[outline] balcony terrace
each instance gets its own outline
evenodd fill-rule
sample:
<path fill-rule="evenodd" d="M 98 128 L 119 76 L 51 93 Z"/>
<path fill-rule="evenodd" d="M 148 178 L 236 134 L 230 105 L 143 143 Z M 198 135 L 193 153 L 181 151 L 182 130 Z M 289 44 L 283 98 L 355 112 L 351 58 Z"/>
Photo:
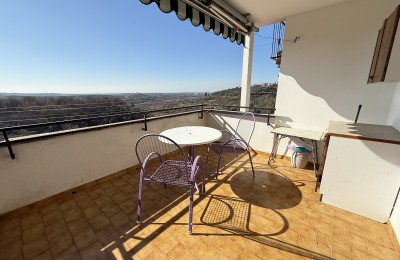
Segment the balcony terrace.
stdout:
<path fill-rule="evenodd" d="M 234 157 L 224 156 L 222 174 L 218 180 L 208 177 L 205 196 L 195 196 L 193 235 L 187 234 L 188 212 L 188 194 L 186 189 L 144 182 L 143 221 L 141 225 L 136 224 L 136 217 L 139 169 L 136 165 L 112 174 L 92 173 L 91 180 L 87 183 L 3 214 L 0 219 L 0 259 L 146 259 L 161 258 L 184 259 L 295 259 L 299 258 L 330 259 L 398 259 L 400 251 L 391 231 L 386 225 L 319 202 L 320 194 L 314 191 L 316 178 L 312 169 L 294 169 L 287 158 L 278 158 L 272 166 L 267 166 L 268 154 L 256 150 L 252 153 L 256 174 L 253 179 L 247 156 L 239 157 L 238 162 Z M 205 113 L 205 119 L 198 119 L 197 113 L 150 121 L 149 131 L 160 131 L 165 128 L 186 122 L 215 126 L 217 118 L 229 130 L 230 121 L 236 120 L 233 113 Z M 69 170 L 74 171 L 76 166 L 85 168 L 85 159 L 74 163 L 66 157 L 61 159 L 55 157 L 69 152 L 62 139 L 69 138 L 84 140 L 79 135 L 86 135 L 85 141 L 96 135 L 104 139 L 109 130 L 102 130 L 57 137 L 32 143 L 49 142 L 60 144 L 58 153 L 52 152 L 53 158 L 72 164 Z M 17 160 L 7 160 L 22 163 L 31 155 L 26 151 L 31 143 L 15 145 Z M 266 127 L 266 119 L 258 117 L 255 138 L 263 133 L 260 126 Z M 124 146 L 117 149 L 126 152 L 126 147 L 132 148 L 127 158 L 133 160 L 133 139 Z M 55 179 L 69 171 L 59 164 L 60 169 L 54 168 Z M 207 169 L 215 169 L 217 157 L 211 156 Z M 207 147 L 198 147 L 195 152 L 205 157 Z M 126 125 L 113 128 L 114 132 L 121 134 Z M 138 125 L 142 124 L 129 125 L 130 131 Z M 47 164 L 37 170 L 46 170 Z M 42 182 L 44 176 L 35 176 Z M 136 135 L 146 133 L 141 129 Z M 83 156 L 85 151 L 75 151 Z M 54 179 L 54 186 L 60 185 Z M 111 144 L 106 141 L 103 147 Z M 41 150 L 44 155 L 50 152 Z M 45 149 L 50 149 L 44 144 Z"/>

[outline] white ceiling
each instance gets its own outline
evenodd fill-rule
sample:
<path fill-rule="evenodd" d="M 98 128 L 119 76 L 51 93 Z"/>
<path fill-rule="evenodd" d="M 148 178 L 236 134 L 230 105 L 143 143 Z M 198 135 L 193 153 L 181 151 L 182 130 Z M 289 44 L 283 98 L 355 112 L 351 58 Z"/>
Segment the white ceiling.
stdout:
<path fill-rule="evenodd" d="M 319 8 L 348 0 L 225 0 L 223 1 L 230 5 L 238 11 L 243 14 L 251 14 L 252 20 L 257 27 L 265 26 L 266 25 L 284 20 L 288 16 L 309 11 Z"/>

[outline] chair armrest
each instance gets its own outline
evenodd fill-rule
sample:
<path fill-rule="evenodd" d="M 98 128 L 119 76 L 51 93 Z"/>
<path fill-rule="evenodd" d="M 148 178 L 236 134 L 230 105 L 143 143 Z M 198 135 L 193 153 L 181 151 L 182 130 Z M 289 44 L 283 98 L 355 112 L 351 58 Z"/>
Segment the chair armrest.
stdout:
<path fill-rule="evenodd" d="M 162 164 L 164 160 L 161 154 L 157 152 L 153 152 L 148 155 L 147 156 L 144 160 L 141 166 L 141 170 L 142 170 L 144 176 L 146 176 L 145 171 L 147 165 L 149 161 L 153 155 L 157 155 L 158 158 L 160 162 L 160 164 Z"/>

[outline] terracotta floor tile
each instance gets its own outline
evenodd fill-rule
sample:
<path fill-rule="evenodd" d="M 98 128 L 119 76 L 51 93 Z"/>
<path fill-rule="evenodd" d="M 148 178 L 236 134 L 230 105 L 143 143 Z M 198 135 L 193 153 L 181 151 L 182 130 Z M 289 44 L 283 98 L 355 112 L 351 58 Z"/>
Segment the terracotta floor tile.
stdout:
<path fill-rule="evenodd" d="M 28 243 L 23 245 L 23 250 L 24 258 L 25 258 L 29 259 L 37 256 L 49 249 L 49 244 L 47 238 L 43 237 L 36 239 Z"/>
<path fill-rule="evenodd" d="M 93 198 L 94 202 L 98 205 L 96 206 L 102 207 L 107 204 L 114 202 L 106 195 L 103 195 Z"/>
<path fill-rule="evenodd" d="M 360 250 L 356 248 L 353 248 L 352 246 L 351 251 L 351 258 L 354 259 L 370 259 L 371 257 L 372 256 L 365 251 L 361 250 Z"/>
<path fill-rule="evenodd" d="M 95 202 L 99 207 L 103 207 L 105 205 L 109 203 L 112 203 L 113 202 L 109 197 L 105 195 L 101 195 L 101 196 L 93 198 Z"/>
<path fill-rule="evenodd" d="M 102 213 L 101 213 L 96 216 L 88 220 L 89 223 L 94 231 L 99 231 L 103 229 L 110 224 L 110 222 L 108 218 Z"/>
<path fill-rule="evenodd" d="M 22 239 L 24 244 L 26 244 L 38 238 L 47 236 L 46 235 L 45 229 L 43 223 L 40 223 L 30 228 L 23 231 L 22 234 Z"/>
<path fill-rule="evenodd" d="M 222 236 L 215 239 L 213 244 L 218 250 L 222 252 L 225 257 L 229 259 L 234 259 L 238 258 L 240 254 L 244 251 L 244 249 L 233 237 L 227 236 Z"/>
<path fill-rule="evenodd" d="M 189 248 L 189 249 L 194 255 L 196 257 L 199 259 L 224 259 L 225 257 L 222 253 L 221 251 L 220 251 L 211 244 L 206 243 L 204 240 L 199 237 L 191 236 L 184 236 L 187 237 L 194 237 L 194 241 L 188 245 L 184 243 L 181 243 Z"/>
<path fill-rule="evenodd" d="M 179 242 L 171 236 L 168 234 L 161 234 L 151 241 L 153 242 L 152 243 L 165 254 L 168 254 Z"/>
<path fill-rule="evenodd" d="M 121 211 L 119 212 L 110 218 L 111 223 L 118 229 L 123 228 L 125 228 L 127 224 L 128 225 L 132 223 L 133 224 L 131 220 L 129 218 L 124 212 Z"/>
<path fill-rule="evenodd" d="M 51 254 L 50 250 L 48 250 L 39 255 L 33 258 L 32 260 L 52 260 L 53 258 Z"/>
<path fill-rule="evenodd" d="M 80 191 L 76 192 L 73 192 L 72 195 L 75 200 L 78 201 L 90 198 L 89 194 L 85 191 Z"/>
<path fill-rule="evenodd" d="M 18 241 L 13 241 L 13 242 L 4 247 L 0 247 L 0 259 L 2 260 L 6 260 L 22 258 L 23 254 L 22 247 L 22 241 L 20 240 L 16 240 Z"/>
<path fill-rule="evenodd" d="M 86 198 L 82 198 L 84 199 L 78 200 L 76 201 L 78 205 L 81 209 L 84 209 L 89 207 L 95 204 L 95 203 L 92 198 L 88 197 Z"/>
<path fill-rule="evenodd" d="M 366 250 L 368 246 L 367 245 L 367 240 L 364 239 L 358 236 L 343 232 L 339 230 L 335 230 L 334 233 L 334 238 L 351 246 L 362 250 Z"/>
<path fill-rule="evenodd" d="M 93 198 L 94 199 L 100 196 L 105 195 L 104 189 L 103 191 L 99 186 L 95 185 L 97 186 L 91 187 L 93 188 L 88 189 L 88 192 L 89 196 Z"/>
<path fill-rule="evenodd" d="M 170 250 L 168 254 L 166 255 L 170 258 L 175 259 L 191 259 L 195 258 L 193 254 L 183 245 L 179 243 L 171 250 Z M 148 257 L 151 257 L 152 254 L 149 254 Z"/>
<path fill-rule="evenodd" d="M 102 214 L 102 212 L 98 206 L 97 205 L 93 205 L 89 207 L 82 210 L 84 215 L 87 218 L 85 219 L 90 219 L 94 217 L 100 215 L 98 214 Z"/>
<path fill-rule="evenodd" d="M 45 225 L 48 226 L 64 218 L 60 210 L 58 208 L 55 210 L 53 210 L 46 213 L 42 213 L 42 218 Z"/>
<path fill-rule="evenodd" d="M 87 259 L 88 260 L 96 259 L 97 260 L 106 259 L 110 259 L 106 251 L 101 249 L 103 249 L 103 248 L 101 244 L 97 242 L 80 251 L 80 254 L 83 260 Z"/>
<path fill-rule="evenodd" d="M 136 250 L 133 255 L 133 259 L 139 259 L 143 260 L 148 259 L 155 259 L 151 257 L 161 257 L 166 258 L 166 256 L 156 247 L 150 243 L 150 244 L 145 245 L 139 249 Z M 154 258 L 157 259 L 163 259 L 161 258 Z"/>
<path fill-rule="evenodd" d="M 18 214 L 18 216 L 14 216 L 8 217 L 1 219 L 0 220 L 0 233 L 10 230 L 10 229 L 21 228 L 21 218 Z"/>
<path fill-rule="evenodd" d="M 56 260 L 77 260 L 81 259 L 80 255 L 75 245 L 73 245 L 71 246 L 65 250 L 56 255 L 53 256 L 53 259 Z"/>
<path fill-rule="evenodd" d="M 66 250 L 72 246 L 74 245 L 71 235 L 69 233 L 65 233 L 60 235 L 59 235 L 49 240 L 50 248 L 51 253 L 52 251 L 52 255 L 56 255 Z"/>
<path fill-rule="evenodd" d="M 63 213 L 63 216 L 66 221 L 66 222 L 70 222 L 80 218 L 84 215 L 79 207 L 75 207 L 73 208 L 68 210 Z"/>
<path fill-rule="evenodd" d="M 41 211 L 42 216 L 47 214 L 51 212 L 51 211 L 58 210 L 59 208 L 57 203 L 55 202 L 51 202 L 53 203 L 50 203 L 40 208 L 40 213 Z"/>
<path fill-rule="evenodd" d="M 17 241 L 21 240 L 22 232 L 20 227 L 15 227 L 11 229 L 9 229 L 0 233 L 0 248 Z"/>
<path fill-rule="evenodd" d="M 62 212 L 66 212 L 67 211 L 78 206 L 76 203 L 74 199 L 67 199 L 69 200 L 63 201 L 63 202 L 59 204 L 59 207 Z"/>
<path fill-rule="evenodd" d="M 182 187 L 170 186 L 165 189 L 162 184 L 144 183 L 142 225 L 136 225 L 138 181 L 138 169 L 125 170 L 27 206 L 15 211 L 12 216 L 0 218 L 0 260 L 26 257 L 40 259 L 108 259 L 162 259 L 166 258 L 183 259 L 302 259 L 306 258 L 325 259 L 399 259 L 386 225 L 362 217 L 319 202 L 319 193 L 314 192 L 315 179 L 312 169 L 295 169 L 290 167 L 290 160 L 278 159 L 270 167 L 265 164 L 268 158 L 263 154 L 253 154 L 256 176 L 253 180 L 247 157 L 242 155 L 237 163 L 234 155 L 223 158 L 223 174 L 218 177 L 218 181 L 208 176 L 206 197 L 194 196 L 193 235 L 188 235 L 188 190 Z M 217 160 L 212 156 L 208 168 L 215 169 Z M 196 152 L 204 155 L 205 149 L 200 147 Z"/>
<path fill-rule="evenodd" d="M 41 213 L 35 212 L 37 213 L 30 214 L 21 218 L 21 226 L 22 230 L 25 230 L 38 224 L 42 222 L 42 218 L 40 214 Z"/>
<path fill-rule="evenodd" d="M 249 252 L 244 251 L 242 254 L 241 253 L 237 259 L 240 260 L 256 260 L 260 259 L 260 258 L 253 254 Z"/>
<path fill-rule="evenodd" d="M 99 231 L 96 232 L 96 234 L 99 240 L 102 244 L 104 246 L 106 246 L 110 244 L 110 243 L 114 243 L 119 240 L 120 236 L 120 235 L 117 229 L 112 225 L 108 225 L 103 229 Z"/>
<path fill-rule="evenodd" d="M 97 241 L 97 237 L 93 230 L 90 228 L 89 228 L 84 231 L 73 235 L 73 239 L 77 247 L 80 251 L 95 243 Z"/>
<path fill-rule="evenodd" d="M 118 204 L 122 203 L 126 201 L 128 201 L 128 197 L 119 190 L 118 189 L 118 193 L 114 194 L 116 195 L 111 196 L 111 199 Z"/>
<path fill-rule="evenodd" d="M 124 213 L 128 215 L 132 214 L 137 210 L 137 206 L 136 201 L 134 203 L 133 200 L 127 200 L 119 204 L 119 206 Z"/>
<path fill-rule="evenodd" d="M 112 185 L 113 186 L 104 189 L 105 193 L 110 197 L 115 196 L 113 195 L 117 195 L 121 192 L 116 187 Z"/>
<path fill-rule="evenodd" d="M 86 219 L 84 218 L 80 218 L 71 222 L 67 223 L 67 225 L 72 235 L 75 235 L 84 231 L 85 231 L 90 228 L 90 227 Z"/>
<path fill-rule="evenodd" d="M 372 242 L 368 242 L 368 253 L 369 253 L 374 256 L 381 259 L 400 259 L 399 253 L 398 255 L 395 250 L 386 248 L 376 244 Z"/>
<path fill-rule="evenodd" d="M 113 186 L 111 182 L 107 181 L 103 181 L 99 183 L 98 186 L 104 190 Z"/>
<path fill-rule="evenodd" d="M 102 206 L 101 209 L 105 214 L 108 218 L 110 218 L 117 214 L 117 213 L 121 211 L 121 209 L 113 202 Z"/>
<path fill-rule="evenodd" d="M 50 240 L 60 235 L 60 234 L 64 234 L 69 232 L 69 230 L 64 220 L 60 220 L 50 225 L 45 227 L 47 238 Z"/>

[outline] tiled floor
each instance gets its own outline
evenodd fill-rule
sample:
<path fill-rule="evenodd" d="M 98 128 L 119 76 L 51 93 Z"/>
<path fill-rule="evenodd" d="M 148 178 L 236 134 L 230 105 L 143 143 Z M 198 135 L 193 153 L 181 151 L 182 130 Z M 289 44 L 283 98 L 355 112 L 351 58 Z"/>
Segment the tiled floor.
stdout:
<path fill-rule="evenodd" d="M 245 156 L 238 161 L 226 159 L 223 174 L 218 180 L 208 180 L 206 196 L 201 197 L 195 196 L 193 235 L 187 235 L 188 209 L 188 195 L 185 189 L 177 187 L 169 187 L 165 189 L 162 185 L 149 183 L 144 186 L 144 221 L 140 226 L 136 224 L 136 216 L 138 181 L 138 171 L 116 173 L 103 179 L 53 197 L 21 209 L 19 213 L 0 219 L 0 259 L 153 259 L 158 258 L 189 259 L 293 259 L 302 258 L 325 259 L 400 259 L 388 231 L 387 226 L 353 214 L 319 203 L 319 194 L 314 192 L 315 179 L 311 170 L 292 169 L 288 160 L 279 160 L 271 167 L 266 165 L 267 158 L 260 154 L 254 154 L 256 177 L 252 178 L 250 166 Z"/>

